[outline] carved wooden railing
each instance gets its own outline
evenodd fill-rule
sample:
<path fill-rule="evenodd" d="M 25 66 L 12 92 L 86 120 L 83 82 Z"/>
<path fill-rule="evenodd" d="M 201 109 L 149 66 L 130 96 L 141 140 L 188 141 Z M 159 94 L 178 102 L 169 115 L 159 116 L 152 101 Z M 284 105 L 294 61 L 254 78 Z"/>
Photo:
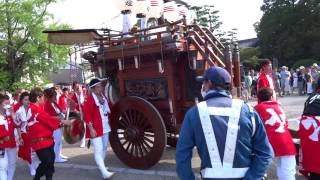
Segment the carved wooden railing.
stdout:
<path fill-rule="evenodd" d="M 204 27 L 205 28 L 202 28 L 207 34 L 215 43 L 218 47 L 220 49 L 225 49 L 225 47 L 213 34 L 208 28 Z"/>
<path fill-rule="evenodd" d="M 210 65 L 212 65 L 216 64 L 222 67 L 225 67 L 225 64 L 223 62 L 221 57 L 225 56 L 224 55 L 220 48 L 218 46 L 200 26 L 196 25 L 189 25 L 187 29 L 191 29 L 187 32 L 188 36 L 189 42 L 193 44 L 199 51 L 202 56 L 207 60 Z"/>

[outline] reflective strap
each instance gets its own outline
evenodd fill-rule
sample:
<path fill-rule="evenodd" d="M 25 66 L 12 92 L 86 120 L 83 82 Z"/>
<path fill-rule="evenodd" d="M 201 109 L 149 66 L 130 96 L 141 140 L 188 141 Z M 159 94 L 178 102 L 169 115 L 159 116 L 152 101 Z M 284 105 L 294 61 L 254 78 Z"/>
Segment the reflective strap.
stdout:
<path fill-rule="evenodd" d="M 199 113 L 200 120 L 204 134 L 208 150 L 211 164 L 213 169 L 214 168 L 216 169 L 218 168 L 222 168 L 221 158 L 219 153 L 215 136 L 212 125 L 206 102 L 205 100 L 197 105 Z"/>
<path fill-rule="evenodd" d="M 208 107 L 209 113 L 209 115 L 222 116 L 231 117 L 229 116 L 234 116 L 233 111 L 231 107 L 229 108 L 213 107 Z"/>
<path fill-rule="evenodd" d="M 254 136 L 256 129 L 256 122 L 253 112 L 254 114 L 254 111 L 251 105 L 247 104 L 246 104 L 249 108 L 251 114 L 251 118 L 252 126 L 253 127 L 252 130 L 252 138 Z"/>
<path fill-rule="evenodd" d="M 236 147 L 238 133 L 239 131 L 239 122 L 241 110 L 243 102 L 242 100 L 234 99 L 233 98 L 232 105 L 232 116 L 229 117 L 227 133 L 226 138 L 224 153 L 223 166 L 223 168 L 232 168 L 235 155 L 235 151 Z"/>
<path fill-rule="evenodd" d="M 239 178 L 243 178 L 248 170 L 250 168 L 206 168 L 202 170 L 201 169 L 201 174 L 202 178 L 217 178 L 224 179 Z"/>

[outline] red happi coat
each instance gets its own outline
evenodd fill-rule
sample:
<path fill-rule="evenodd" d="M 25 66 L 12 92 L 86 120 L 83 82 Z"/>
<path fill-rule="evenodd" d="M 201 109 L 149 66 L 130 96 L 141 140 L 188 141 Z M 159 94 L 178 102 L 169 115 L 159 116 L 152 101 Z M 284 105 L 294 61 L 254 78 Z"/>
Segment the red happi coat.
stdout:
<path fill-rule="evenodd" d="M 262 102 L 256 106 L 255 107 L 256 110 L 260 116 L 264 124 L 267 134 L 269 141 L 272 146 L 276 157 L 282 156 L 295 155 L 296 153 L 295 147 L 293 142 L 292 137 L 288 129 L 288 123 L 286 119 L 284 111 L 278 103 L 279 102 L 272 101 L 268 101 L 266 102 Z"/>
<path fill-rule="evenodd" d="M 303 115 L 300 121 L 299 136 L 301 140 L 302 158 L 302 163 L 303 169 L 307 171 L 316 173 L 320 174 L 320 154 L 319 156 L 320 148 L 320 116 L 311 116 Z"/>
<path fill-rule="evenodd" d="M 61 110 L 56 102 L 50 102 L 52 101 L 46 100 L 44 104 L 44 108 L 43 106 L 45 112 L 49 114 L 51 116 L 59 117 L 57 113 L 54 108 L 53 109 L 52 103 L 54 103 L 57 108 L 59 108 L 60 112 L 62 112 L 62 110 Z"/>
<path fill-rule="evenodd" d="M 35 151 L 49 147 L 53 145 L 54 144 L 53 137 L 53 131 L 59 128 L 60 128 L 60 119 L 57 117 L 51 116 L 46 112 L 39 106 L 31 102 L 30 106 L 32 114 L 32 119 L 31 117 L 29 121 L 28 119 L 27 133 L 28 133 L 31 140 L 30 144 L 32 149 Z M 40 139 L 44 139 L 40 141 L 38 141 Z"/>
<path fill-rule="evenodd" d="M 75 91 L 71 97 L 71 101 L 72 99 L 74 103 L 74 110 L 76 111 L 80 111 L 79 107 L 79 103 L 80 103 L 78 98 L 79 98 L 80 95 L 76 94 L 78 93 L 76 92 Z M 84 89 L 82 89 L 82 94 L 85 102 L 86 98 L 86 90 Z M 84 104 L 80 104 L 82 108 L 83 105 Z"/>
<path fill-rule="evenodd" d="M 58 104 L 60 109 L 64 112 L 68 111 L 67 110 L 68 105 L 67 104 L 67 99 L 69 98 L 64 95 L 61 95 L 58 100 Z"/>
<path fill-rule="evenodd" d="M 26 161 L 27 161 L 30 165 L 32 161 L 31 156 L 31 152 L 30 139 L 28 133 L 24 132 L 21 132 L 21 137 L 23 141 L 23 144 L 21 145 L 19 145 L 18 153 L 18 157 Z M 14 107 L 14 111 L 17 112 L 23 105 L 20 103 L 19 103 L 15 106 Z M 18 119 L 18 122 L 19 121 L 21 122 L 22 121 Z M 16 117 L 18 118 L 18 116 Z"/>
<path fill-rule="evenodd" d="M 92 94 L 85 100 L 85 101 L 83 105 L 83 110 L 84 120 L 86 124 L 87 128 L 86 133 L 86 138 L 92 138 L 89 131 L 88 126 L 89 123 L 92 123 L 94 129 L 95 129 L 98 138 L 99 137 L 103 135 L 103 128 L 102 121 L 100 113 L 99 108 L 96 104 Z M 111 108 L 111 104 L 109 100 L 105 97 L 107 99 L 109 107 Z M 108 115 L 108 119 L 110 116 L 111 115 Z M 110 124 L 110 120 L 109 118 L 109 122 Z"/>
<path fill-rule="evenodd" d="M 277 100 L 275 91 L 274 86 L 273 79 L 272 81 L 272 76 L 270 76 L 270 75 L 263 72 L 262 72 L 259 77 L 257 83 L 257 91 L 259 92 L 260 89 L 265 88 L 271 88 L 273 91 L 273 99 L 271 100 L 275 101 Z M 261 102 L 258 98 L 258 105 Z"/>
<path fill-rule="evenodd" d="M 13 120 L 11 116 L 7 116 L 3 117 L 0 117 L 0 139 L 2 140 L 7 137 L 10 139 L 2 143 L 0 143 L 0 148 L 14 148 L 16 147 L 16 143 L 14 134 L 14 130 L 17 126 L 15 125 Z"/>

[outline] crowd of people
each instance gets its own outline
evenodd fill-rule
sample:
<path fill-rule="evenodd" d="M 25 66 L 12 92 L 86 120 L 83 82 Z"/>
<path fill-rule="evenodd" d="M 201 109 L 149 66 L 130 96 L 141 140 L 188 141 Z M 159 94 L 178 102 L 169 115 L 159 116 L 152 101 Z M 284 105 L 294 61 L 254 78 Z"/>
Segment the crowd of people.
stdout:
<path fill-rule="evenodd" d="M 320 76 L 320 67 L 316 62 L 311 66 L 307 67 L 301 66 L 295 70 L 291 69 L 289 72 L 289 67 L 283 66 L 279 69 L 275 68 L 272 72 L 273 85 L 279 97 L 288 96 L 293 94 L 297 94 L 301 96 L 306 94 L 309 95 L 315 92 L 316 88 L 315 88 Z M 246 101 L 257 97 L 257 82 L 260 72 L 253 69 L 244 72 L 242 80 L 243 97 Z"/>
<path fill-rule="evenodd" d="M 179 177 L 184 180 L 195 179 L 191 166 L 192 152 L 196 145 L 201 161 L 201 175 L 203 179 L 245 179 L 256 180 L 264 178 L 272 160 L 275 161 L 278 180 L 294 180 L 296 173 L 296 155 L 298 154 L 289 129 L 285 111 L 278 102 L 277 91 L 279 96 L 292 94 L 295 86 L 301 95 L 305 93 L 310 94 L 306 102 L 300 122 L 299 136 L 301 140 L 300 172 L 304 174 L 309 180 L 320 180 L 320 156 L 315 155 L 320 148 L 320 90 L 319 67 L 315 64 L 310 68 L 300 67 L 296 73 L 290 73 L 287 67 L 283 67 L 279 74 L 272 70 L 271 60 L 263 60 L 260 64 L 260 71 L 250 80 L 251 75 L 247 72 L 244 79 L 248 92 L 257 97 L 257 105 L 253 107 L 239 99 L 232 99 L 230 87 L 232 80 L 230 75 L 225 69 L 218 67 L 212 67 L 207 70 L 202 77 L 197 78 L 202 84 L 201 94 L 203 95 L 204 100 L 193 107 L 186 113 L 179 136 L 176 152 L 177 172 Z M 69 119 L 68 112 L 81 112 L 86 126 L 86 135 L 81 141 L 80 147 L 84 147 L 87 138 L 94 147 L 94 159 L 103 178 L 108 180 L 114 173 L 109 171 L 105 163 L 110 129 L 109 120 L 112 105 L 103 92 L 107 81 L 95 78 L 91 80 L 87 88 L 83 88 L 78 82 L 74 82 L 71 88 L 54 86 L 45 89 L 35 88 L 29 91 L 21 90 L 11 94 L 7 92 L 0 92 L 0 180 L 13 180 L 15 171 L 17 156 L 27 162 L 34 180 L 39 180 L 44 176 L 49 180 L 53 178 L 54 170 L 54 163 L 61 163 L 66 162 L 68 158 L 62 154 L 62 126 L 72 126 L 75 119 Z M 291 83 L 290 77 L 294 77 Z"/>
<path fill-rule="evenodd" d="M 94 158 L 103 178 L 106 179 L 110 178 L 114 173 L 109 171 L 104 162 L 106 155 L 107 146 L 109 141 L 108 135 L 111 130 L 109 125 L 110 109 L 111 104 L 103 93 L 106 80 L 92 79 L 87 89 L 82 87 L 78 82 L 74 82 L 71 90 L 67 87 L 61 88 L 57 86 L 47 88 L 43 90 L 40 88 L 34 88 L 30 90 L 21 90 L 17 91 L 12 95 L 8 92 L 0 92 L 0 180 L 13 180 L 16 167 L 17 156 L 26 161 L 30 169 L 30 174 L 34 180 L 40 180 L 44 175 L 47 180 L 52 180 L 54 172 L 54 163 L 61 163 L 66 162 L 68 158 L 62 154 L 62 127 L 67 126 L 73 126 L 73 122 L 77 119 L 68 118 L 68 112 L 79 112 L 83 114 L 85 125 L 86 123 L 86 136 L 82 139 L 80 147 L 85 147 L 86 139 L 89 139 L 94 148 Z"/>
<path fill-rule="evenodd" d="M 299 159 L 299 171 L 310 180 L 320 180 L 320 156 L 317 155 L 320 148 L 320 78 L 315 84 L 311 81 L 305 81 L 312 83 L 313 89 L 305 103 L 305 106 L 300 121 L 299 129 L 300 147 L 298 151 L 296 148 L 297 142 L 294 142 L 288 123 L 285 112 L 278 101 L 276 93 L 277 88 L 272 77 L 272 65 L 270 60 L 262 60 L 260 63 L 260 70 L 259 75 L 256 79 L 257 105 L 253 108 L 248 104 L 238 99 L 232 99 L 229 88 L 232 81 L 230 74 L 224 68 L 214 67 L 210 68 L 205 72 L 203 76 L 198 78 L 202 83 L 202 93 L 204 100 L 191 108 L 186 114 L 179 136 L 176 153 L 177 171 L 179 177 L 184 180 L 194 180 L 195 176 L 192 170 L 191 161 L 194 147 L 196 147 L 201 161 L 201 177 L 204 179 L 237 179 L 258 180 L 266 178 L 266 173 L 269 168 L 271 161 L 275 161 L 277 179 L 282 180 L 295 180 L 296 175 L 297 159 Z M 291 90 L 285 87 L 290 84 L 287 69 L 283 66 L 281 74 L 285 77 L 282 81 L 281 91 L 280 96 Z M 301 67 L 298 71 L 305 77 L 308 71 Z M 317 65 L 313 65 L 313 70 L 319 73 Z"/>

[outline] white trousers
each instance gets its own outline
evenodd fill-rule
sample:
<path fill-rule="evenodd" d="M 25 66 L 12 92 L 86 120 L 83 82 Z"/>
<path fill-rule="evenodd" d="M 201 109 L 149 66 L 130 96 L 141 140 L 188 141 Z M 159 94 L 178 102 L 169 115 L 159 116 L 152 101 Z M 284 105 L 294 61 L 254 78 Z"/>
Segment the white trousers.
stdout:
<path fill-rule="evenodd" d="M 103 177 L 108 177 L 108 174 L 110 174 L 107 169 L 105 165 L 104 160 L 106 157 L 107 147 L 109 139 L 109 133 L 106 133 L 102 135 L 104 136 L 98 137 L 91 139 L 92 144 L 94 148 L 94 155 L 95 161 Z"/>
<path fill-rule="evenodd" d="M 0 180 L 13 180 L 14 175 L 16 167 L 17 155 L 17 148 L 6 148 L 5 151 L 4 157 L 0 157 Z"/>
<path fill-rule="evenodd" d="M 8 158 L 6 150 L 4 150 L 4 154 L 3 156 L 1 155 L 0 160 L 0 180 L 7 180 L 8 178 Z M 1 154 L 2 154 L 3 153 L 1 149 Z"/>
<path fill-rule="evenodd" d="M 54 144 L 55 160 L 57 161 L 61 160 L 61 155 L 60 157 L 62 146 L 62 132 L 61 128 L 57 129 L 56 129 L 53 134 L 54 136 L 54 140 L 55 144 Z"/>
<path fill-rule="evenodd" d="M 14 175 L 16 167 L 17 155 L 17 148 L 10 148 L 6 149 L 8 160 L 8 172 L 7 170 L 8 176 L 8 180 L 13 180 Z"/>
<path fill-rule="evenodd" d="M 279 180 L 295 180 L 296 168 L 296 160 L 294 155 L 290 156 L 283 156 L 277 157 L 275 158 L 277 169 L 277 175 Z"/>
<path fill-rule="evenodd" d="M 31 164 L 29 164 L 30 173 L 33 177 L 36 173 L 36 170 L 38 166 L 40 163 L 40 161 L 39 161 L 37 156 L 35 152 L 31 152 Z"/>

